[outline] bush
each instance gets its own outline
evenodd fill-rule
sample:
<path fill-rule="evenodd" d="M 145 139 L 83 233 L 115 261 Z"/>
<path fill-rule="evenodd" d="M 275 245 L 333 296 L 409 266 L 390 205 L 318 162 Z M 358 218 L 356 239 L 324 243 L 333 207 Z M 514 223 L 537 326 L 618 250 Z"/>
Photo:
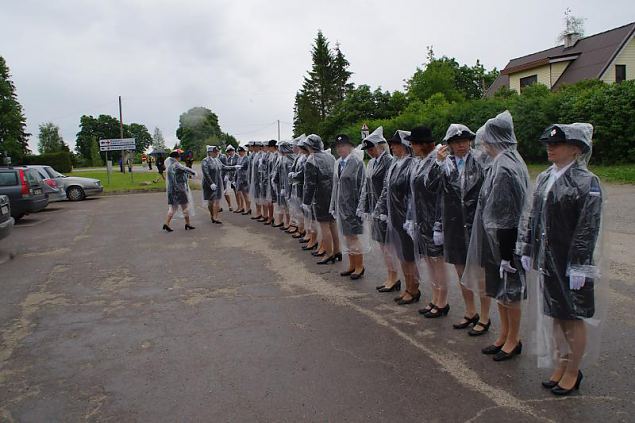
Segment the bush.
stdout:
<path fill-rule="evenodd" d="M 448 103 L 443 94 L 437 93 L 424 102 L 418 100 L 412 101 L 401 114 L 389 119 L 378 119 L 366 121 L 371 131 L 381 124 L 384 128 L 384 136 L 388 139 L 396 129 L 408 130 L 417 125 L 429 125 L 437 141 L 442 139 L 450 123 L 463 123 L 475 131 L 488 119 L 507 109 L 513 116 L 516 135 L 519 143 L 519 150 L 527 162 L 544 162 L 546 158 L 545 149 L 538 139 L 544 129 L 552 123 L 590 122 L 594 127 L 593 151 L 592 162 L 598 164 L 635 163 L 635 79 L 617 84 L 606 84 L 599 81 L 584 81 L 552 92 L 544 85 L 536 84 L 525 89 L 522 96 L 508 90 L 494 97 Z M 359 133 L 363 120 L 352 124 L 348 123 L 340 130 L 356 140 L 360 137 Z"/>
<path fill-rule="evenodd" d="M 23 158 L 22 164 L 29 165 L 47 165 L 53 167 L 57 171 L 61 173 L 68 173 L 72 171 L 71 152 L 64 152 L 41 154 L 43 155 L 28 155 Z"/>

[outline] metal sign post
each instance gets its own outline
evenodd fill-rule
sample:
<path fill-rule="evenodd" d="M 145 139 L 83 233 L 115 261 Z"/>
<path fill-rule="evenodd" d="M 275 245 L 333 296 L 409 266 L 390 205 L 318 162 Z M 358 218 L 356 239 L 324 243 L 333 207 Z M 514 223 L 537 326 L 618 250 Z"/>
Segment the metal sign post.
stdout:
<path fill-rule="evenodd" d="M 136 142 L 135 138 L 121 138 L 119 139 L 109 139 L 99 140 L 100 147 L 100 151 L 105 151 L 107 155 L 109 151 L 121 151 L 123 152 L 127 150 L 134 151 L 136 150 Z M 108 166 L 107 162 L 109 185 L 110 183 L 110 173 L 112 170 L 112 165 Z M 131 173 L 131 181 L 134 183 L 133 171 L 129 173 Z M 122 162 L 125 168 L 126 163 L 123 163 L 123 157 Z"/>

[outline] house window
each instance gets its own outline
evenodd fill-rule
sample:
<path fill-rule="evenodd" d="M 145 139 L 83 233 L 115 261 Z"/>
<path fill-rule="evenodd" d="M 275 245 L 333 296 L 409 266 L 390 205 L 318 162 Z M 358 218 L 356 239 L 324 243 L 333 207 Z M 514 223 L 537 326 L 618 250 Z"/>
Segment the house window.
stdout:
<path fill-rule="evenodd" d="M 615 79 L 616 83 L 620 83 L 626 80 L 626 65 L 615 65 Z"/>
<path fill-rule="evenodd" d="M 521 94 L 525 87 L 537 83 L 537 75 L 532 75 L 522 78 L 520 78 L 520 86 Z"/>

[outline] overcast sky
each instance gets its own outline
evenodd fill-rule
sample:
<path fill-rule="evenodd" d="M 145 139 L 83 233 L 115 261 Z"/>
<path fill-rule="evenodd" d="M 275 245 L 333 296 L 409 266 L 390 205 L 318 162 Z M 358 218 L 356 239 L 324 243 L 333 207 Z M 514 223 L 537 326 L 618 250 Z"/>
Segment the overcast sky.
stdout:
<path fill-rule="evenodd" d="M 566 7 L 571 7 L 575 15 L 584 17 L 587 36 L 635 21 L 635 8 L 631 0 L 610 1 L 610 6 L 600 1 L 536 0 L 519 4 L 513 1 L 406 1 L 394 0 L 320 1 L 284 0 L 256 1 L 182 0 L 178 1 L 132 0 L 89 1 L 85 0 L 4 1 L 0 15 L 0 52 L 10 67 L 20 101 L 26 112 L 31 149 L 36 150 L 38 125 L 49 120 L 60 126 L 65 140 L 73 148 L 81 114 L 118 114 L 117 95 L 123 96 L 124 122 L 144 123 L 150 132 L 159 126 L 171 147 L 177 140 L 175 134 L 180 114 L 194 106 L 206 106 L 218 115 L 222 129 L 242 140 L 276 138 L 276 120 L 281 120 L 281 138 L 291 137 L 294 96 L 311 64 L 310 47 L 319 28 L 334 46 L 337 40 L 351 64 L 353 82 L 391 90 L 403 88 L 403 83 L 425 59 L 426 46 L 432 45 L 436 54 L 454 57 L 461 63 L 474 64 L 478 58 L 488 68 L 503 68 L 509 59 L 555 46 Z"/>

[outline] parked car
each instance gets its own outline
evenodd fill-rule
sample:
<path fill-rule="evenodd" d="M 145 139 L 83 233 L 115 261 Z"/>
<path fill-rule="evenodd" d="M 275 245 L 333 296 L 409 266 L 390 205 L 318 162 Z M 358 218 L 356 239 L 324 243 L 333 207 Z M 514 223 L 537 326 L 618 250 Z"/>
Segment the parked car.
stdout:
<path fill-rule="evenodd" d="M 41 179 L 35 169 L 30 169 L 22 165 L 17 167 L 0 167 L 0 194 L 8 196 L 10 205 L 10 214 L 16 220 L 18 220 L 27 214 L 37 212 L 45 208 L 48 204 L 48 196 L 43 190 Z"/>
<path fill-rule="evenodd" d="M 73 176 L 67 176 L 58 172 L 50 166 L 42 165 L 31 165 L 30 168 L 38 169 L 39 172 L 47 175 L 56 182 L 59 187 L 65 192 L 68 199 L 72 201 L 78 201 L 82 200 L 88 196 L 103 193 L 103 187 L 100 180 L 96 179 Z"/>
<path fill-rule="evenodd" d="M 0 195 L 0 239 L 6 238 L 11 232 L 14 225 L 14 219 L 10 213 L 11 208 L 10 207 L 9 198 L 5 195 Z"/>
<path fill-rule="evenodd" d="M 48 174 L 45 170 L 43 166 L 30 165 L 25 167 L 32 169 L 35 169 L 41 179 L 43 190 L 49 197 L 49 202 L 54 202 L 66 200 L 67 196 L 65 190 L 57 184 L 57 181 Z"/>

